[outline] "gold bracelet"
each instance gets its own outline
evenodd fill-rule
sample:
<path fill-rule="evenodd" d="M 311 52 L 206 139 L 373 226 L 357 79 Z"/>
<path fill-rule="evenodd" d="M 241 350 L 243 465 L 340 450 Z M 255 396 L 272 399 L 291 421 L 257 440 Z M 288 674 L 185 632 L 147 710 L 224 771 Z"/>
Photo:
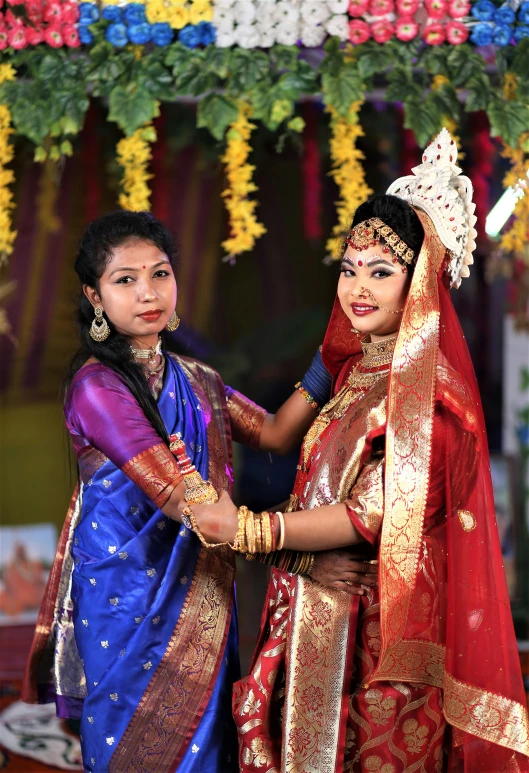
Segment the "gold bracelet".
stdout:
<path fill-rule="evenodd" d="M 235 539 L 231 546 L 234 551 L 243 553 L 248 551 L 246 540 L 246 520 L 248 516 L 248 508 L 242 505 L 238 510 L 238 527 Z"/>
<path fill-rule="evenodd" d="M 208 543 L 200 532 L 195 516 L 189 505 L 182 510 L 182 522 L 184 526 L 195 533 L 204 547 L 209 548 L 219 547 L 231 544 L 229 542 L 213 543 Z"/>
<path fill-rule="evenodd" d="M 284 514 L 278 511 L 278 512 L 274 513 L 278 516 L 279 520 L 280 529 L 279 534 L 279 538 L 277 546 L 277 552 L 283 549 L 284 542 L 285 538 L 285 525 Z"/>
<path fill-rule="evenodd" d="M 254 514 L 252 511 L 248 511 L 248 515 L 246 519 L 246 543 L 248 552 L 252 554 L 257 552 L 256 550 L 255 529 Z"/>

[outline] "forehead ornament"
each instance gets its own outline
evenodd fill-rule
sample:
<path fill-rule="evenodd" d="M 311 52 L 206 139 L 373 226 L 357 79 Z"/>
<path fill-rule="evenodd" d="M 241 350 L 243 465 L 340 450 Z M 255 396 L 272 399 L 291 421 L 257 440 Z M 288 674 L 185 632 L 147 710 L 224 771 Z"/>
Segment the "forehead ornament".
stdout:
<path fill-rule="evenodd" d="M 356 225 L 351 231 L 346 239 L 346 244 L 358 251 L 365 250 L 372 246 L 377 245 L 380 238 L 385 242 L 386 247 L 390 247 L 397 256 L 404 262 L 408 264 L 412 263 L 415 257 L 414 253 L 402 239 L 387 225 L 379 218 L 371 218 Z"/>

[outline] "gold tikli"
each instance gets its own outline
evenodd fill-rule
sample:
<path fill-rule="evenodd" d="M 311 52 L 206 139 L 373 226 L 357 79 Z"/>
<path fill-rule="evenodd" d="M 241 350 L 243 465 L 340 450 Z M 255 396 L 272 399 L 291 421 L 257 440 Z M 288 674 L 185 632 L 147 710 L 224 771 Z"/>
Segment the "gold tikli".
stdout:
<path fill-rule="evenodd" d="M 380 238 L 390 247 L 394 254 L 407 264 L 411 264 L 414 260 L 415 254 L 407 244 L 387 225 L 379 218 L 371 218 L 356 225 L 350 232 L 346 240 L 346 244 L 358 251 L 365 250 L 375 245 Z"/>

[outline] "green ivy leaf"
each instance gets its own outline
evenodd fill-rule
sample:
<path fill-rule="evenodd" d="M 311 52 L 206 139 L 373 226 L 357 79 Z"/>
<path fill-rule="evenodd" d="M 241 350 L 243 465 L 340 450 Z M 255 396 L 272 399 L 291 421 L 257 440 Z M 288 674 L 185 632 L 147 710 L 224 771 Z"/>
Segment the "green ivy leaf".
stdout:
<path fill-rule="evenodd" d="M 412 130 L 419 146 L 423 148 L 441 128 L 442 114 L 438 106 L 429 94 L 426 100 L 414 98 L 404 101 L 404 127 Z"/>
<path fill-rule="evenodd" d="M 307 62 L 300 60 L 297 68 L 280 76 L 277 83 L 281 90 L 292 99 L 296 100 L 303 94 L 308 94 L 313 92 L 317 87 L 317 75 Z"/>
<path fill-rule="evenodd" d="M 306 124 L 304 120 L 301 116 L 296 116 L 289 121 L 287 125 L 288 129 L 297 133 L 301 133 L 304 131 Z"/>
<path fill-rule="evenodd" d="M 124 74 L 126 67 L 124 58 L 118 54 L 110 43 L 104 41 L 91 48 L 89 54 L 91 62 L 91 66 L 88 72 L 87 78 L 89 82 L 96 81 L 105 81 L 114 84 Z"/>
<path fill-rule="evenodd" d="M 375 74 L 384 72 L 392 63 L 391 51 L 388 47 L 375 43 L 372 46 L 370 41 L 357 48 L 359 48 L 357 56 L 358 70 L 363 79 L 370 77 Z"/>
<path fill-rule="evenodd" d="M 505 100 L 493 93 L 487 109 L 487 113 L 491 128 L 491 135 L 500 137 L 509 145 L 514 147 L 517 145 L 520 135 L 526 131 L 529 126 L 529 106 L 521 103 L 515 100 Z"/>
<path fill-rule="evenodd" d="M 482 110 L 486 110 L 489 100 L 491 86 L 489 77 L 486 73 L 482 73 L 478 76 L 474 76 L 467 83 L 468 92 L 464 107 L 466 112 L 473 112 Z"/>
<path fill-rule="evenodd" d="M 447 74 L 453 86 L 456 88 L 464 87 L 471 78 L 479 77 L 485 70 L 485 60 L 479 55 L 474 53 L 472 48 L 468 43 L 451 47 L 447 58 L 448 72 Z"/>
<path fill-rule="evenodd" d="M 229 93 L 234 96 L 241 96 L 245 95 L 255 87 L 260 82 L 269 78 L 270 72 L 270 62 L 269 57 L 265 53 L 257 51 L 251 51 L 244 49 L 235 49 L 232 54 L 231 69 L 228 85 Z"/>
<path fill-rule="evenodd" d="M 273 67 L 280 71 L 288 71 L 296 69 L 298 60 L 299 50 L 296 46 L 291 46 L 275 45 L 270 50 L 270 57 Z"/>
<path fill-rule="evenodd" d="M 132 82 L 124 86 L 117 84 L 110 93 L 109 100 L 109 120 L 115 121 L 128 137 L 143 124 L 151 120 L 159 114 L 158 104 L 156 99 L 147 91 L 139 87 L 138 83 Z"/>
<path fill-rule="evenodd" d="M 526 82 L 529 75 L 529 38 L 524 38 L 518 43 L 511 66 L 511 70 L 522 79 Z"/>
<path fill-rule="evenodd" d="M 188 48 L 179 42 L 174 42 L 165 49 L 164 62 L 167 67 L 171 67 L 176 78 L 179 70 L 184 68 L 184 67 L 189 60 L 194 57 L 194 51 Z"/>
<path fill-rule="evenodd" d="M 204 65 L 204 58 L 202 52 L 195 52 L 194 56 L 186 62 L 182 68 L 175 66 L 173 72 L 177 93 L 185 95 L 199 96 L 203 94 L 213 87 L 215 81 L 213 75 L 209 73 Z"/>
<path fill-rule="evenodd" d="M 197 113 L 197 126 L 200 128 L 207 128 L 216 140 L 222 140 L 228 126 L 236 120 L 238 115 L 238 109 L 236 101 L 226 96 L 214 93 L 206 96 L 200 100 Z"/>
<path fill-rule="evenodd" d="M 430 97 L 432 101 L 436 106 L 439 112 L 452 118 L 457 122 L 458 122 L 460 114 L 460 106 L 456 91 L 450 83 L 444 83 L 436 89 L 431 91 Z"/>
<path fill-rule="evenodd" d="M 413 79 L 413 74 L 406 68 L 400 66 L 395 68 L 387 75 L 388 85 L 386 92 L 386 100 L 389 102 L 398 102 L 413 99 L 422 100 L 423 90 Z"/>
<path fill-rule="evenodd" d="M 448 70 L 448 65 L 447 61 L 448 51 L 444 46 L 426 46 L 420 54 L 418 64 L 426 69 L 431 75 L 446 74 Z"/>
<path fill-rule="evenodd" d="M 218 48 L 215 46 L 209 46 L 206 50 L 206 55 L 205 60 L 208 71 L 222 79 L 226 79 L 229 73 L 231 62 L 231 49 L 225 48 Z"/>
<path fill-rule="evenodd" d="M 137 77 L 140 86 L 150 92 L 156 99 L 169 101 L 174 99 L 175 93 L 172 75 L 164 66 L 161 62 L 146 57 L 140 61 L 140 66 Z"/>
<path fill-rule="evenodd" d="M 351 62 L 344 65 L 337 76 L 327 73 L 322 76 L 322 84 L 323 100 L 325 104 L 334 107 L 340 115 L 346 116 L 352 103 L 361 99 L 363 95 L 363 82 L 355 64 Z"/>

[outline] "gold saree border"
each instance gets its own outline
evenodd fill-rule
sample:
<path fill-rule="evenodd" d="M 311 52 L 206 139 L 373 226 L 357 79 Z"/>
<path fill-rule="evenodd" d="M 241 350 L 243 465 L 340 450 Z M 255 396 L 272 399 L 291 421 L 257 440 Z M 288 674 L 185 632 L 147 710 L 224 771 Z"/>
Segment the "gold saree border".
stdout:
<path fill-rule="evenodd" d="M 315 584 L 309 579 L 299 576 L 297 580 L 289 643 L 289 657 L 287 661 L 285 715 L 283 730 L 283 740 L 281 773 L 335 773 L 342 720 L 342 701 L 344 681 L 347 677 L 346 672 L 347 650 L 351 601 L 347 594 L 331 590 Z"/>
<path fill-rule="evenodd" d="M 446 673 L 444 684 L 444 711 L 447 721 L 455 727 L 469 734 L 490 742 L 513 750 L 529 757 L 529 719 L 527 710 L 523 705 L 505 697 L 479 688 L 460 681 L 451 675 Z"/>
<path fill-rule="evenodd" d="M 151 499 L 158 508 L 162 508 L 168 500 L 171 494 L 183 479 L 176 461 L 166 445 L 162 442 L 138 454 L 122 466 L 122 471 Z"/>
<path fill-rule="evenodd" d="M 389 650 L 383 664 L 377 671 L 377 680 L 421 683 L 440 688 L 444 686 L 446 649 L 444 644 L 418 639 L 403 639 Z"/>
<path fill-rule="evenodd" d="M 201 549 L 191 585 L 178 620 L 165 653 L 109 764 L 109 773 L 171 773 L 185 752 L 213 685 L 224 650 L 224 645 L 231 618 L 234 572 L 226 569 L 226 563 L 211 551 Z"/>
<path fill-rule="evenodd" d="M 424 516 L 428 492 L 439 336 L 439 301 L 437 283 L 437 273 L 444 259 L 445 251 L 430 220 L 424 213 L 416 211 L 426 232 L 408 296 L 393 358 L 389 387 L 385 466 L 385 506 L 379 559 L 381 608 L 380 613 L 382 648 L 378 667 L 371 681 L 379 678 L 379 673 L 388 671 L 387 664 L 392 648 L 403 638 L 418 572 Z"/>

